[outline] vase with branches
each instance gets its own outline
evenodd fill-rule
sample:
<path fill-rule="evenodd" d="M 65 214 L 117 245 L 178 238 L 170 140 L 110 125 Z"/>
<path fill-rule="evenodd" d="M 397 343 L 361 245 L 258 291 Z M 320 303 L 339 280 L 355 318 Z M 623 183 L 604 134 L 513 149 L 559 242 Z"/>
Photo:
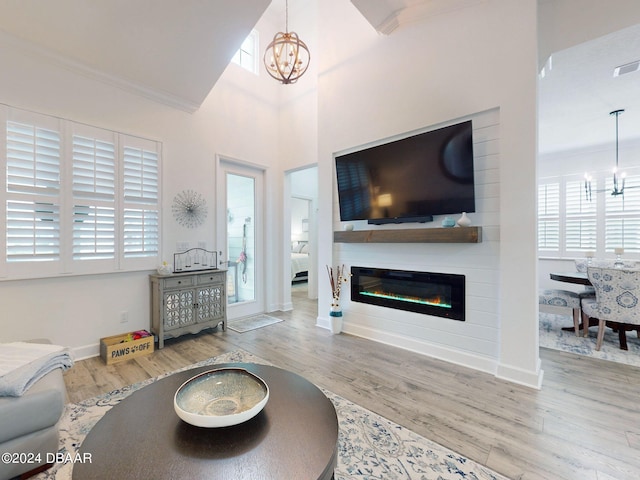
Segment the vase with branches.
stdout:
<path fill-rule="evenodd" d="M 349 277 L 352 276 L 348 273 L 346 273 L 346 268 L 344 264 L 341 266 L 337 266 L 334 271 L 333 267 L 326 266 L 330 282 L 332 293 L 332 307 L 339 307 L 341 291 L 342 284 L 347 282 Z"/>
<path fill-rule="evenodd" d="M 334 271 L 333 267 L 326 266 L 330 282 L 332 293 L 332 300 L 330 312 L 331 322 L 331 329 L 333 333 L 340 333 L 342 326 L 342 312 L 340 306 L 340 297 L 342 284 L 347 282 L 351 274 L 347 273 L 344 263 L 342 266 L 337 266 Z"/>

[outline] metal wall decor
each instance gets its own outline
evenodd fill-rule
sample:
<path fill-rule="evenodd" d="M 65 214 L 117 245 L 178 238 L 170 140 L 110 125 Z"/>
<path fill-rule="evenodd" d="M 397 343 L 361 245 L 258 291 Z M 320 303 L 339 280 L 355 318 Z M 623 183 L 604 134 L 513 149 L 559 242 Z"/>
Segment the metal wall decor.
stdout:
<path fill-rule="evenodd" d="M 193 271 L 218 269 L 217 258 L 217 252 L 213 251 L 209 251 L 201 248 L 192 248 L 183 252 L 174 253 L 174 273 L 188 272 Z"/>
<path fill-rule="evenodd" d="M 201 225 L 207 217 L 207 208 L 205 199 L 202 195 L 192 190 L 184 190 L 176 195 L 173 201 L 172 210 L 174 217 L 179 224 L 188 228 L 195 228 Z"/>

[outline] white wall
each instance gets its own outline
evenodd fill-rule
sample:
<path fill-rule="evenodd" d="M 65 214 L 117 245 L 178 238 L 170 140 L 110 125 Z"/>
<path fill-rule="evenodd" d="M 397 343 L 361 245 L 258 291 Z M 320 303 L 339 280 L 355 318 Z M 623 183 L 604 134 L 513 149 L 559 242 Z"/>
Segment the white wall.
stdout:
<path fill-rule="evenodd" d="M 273 239 L 281 229 L 280 207 L 281 171 L 278 150 L 278 84 L 265 74 L 256 77 L 231 64 L 198 112 L 189 114 L 144 99 L 58 66 L 53 62 L 26 49 L 9 47 L 16 42 L 1 42 L 0 57 L 4 73 L 0 78 L 0 102 L 97 126 L 158 140 L 163 143 L 163 207 L 162 242 L 163 258 L 171 264 L 177 242 L 187 242 L 193 247 L 204 241 L 209 249 L 216 249 L 215 210 L 216 154 L 271 168 L 266 187 L 268 198 L 266 208 L 267 252 L 281 245 Z M 12 341 L 46 336 L 54 342 L 74 347 L 80 357 L 97 354 L 99 337 L 150 327 L 148 271 L 138 273 L 70 277 L 23 281 L 4 281 L 0 283 L 0 303 L 3 308 L 0 341 Z M 192 230 L 179 226 L 171 216 L 171 203 L 175 195 L 186 188 L 202 193 L 207 202 L 209 214 L 203 226 Z M 257 27 L 262 30 L 275 32 L 276 27 L 263 18 Z M 269 256 L 267 268 L 279 275 L 280 264 Z M 270 303 L 283 293 L 276 287 L 268 292 Z M 129 312 L 129 323 L 120 324 L 121 312 Z"/>
<path fill-rule="evenodd" d="M 481 180 L 491 170 L 500 186 L 492 199 L 487 191 L 479 196 L 479 212 L 471 217 L 476 225 L 487 227 L 485 242 L 477 245 L 342 245 L 321 250 L 319 263 L 375 266 L 371 259 L 386 266 L 416 266 L 415 270 L 451 271 L 467 275 L 470 291 L 466 322 L 449 323 L 441 319 L 356 304 L 345 305 L 345 330 L 493 373 L 526 385 L 539 386 L 541 379 L 537 339 L 537 287 L 535 243 L 536 115 L 536 0 L 516 2 L 498 0 L 436 16 L 403 26 L 388 36 L 378 36 L 350 4 L 337 0 L 329 0 L 319 5 L 321 54 L 319 85 L 319 174 L 320 180 L 319 244 L 332 244 L 332 231 L 340 226 L 335 220 L 334 176 L 331 157 L 338 152 L 408 132 L 472 117 L 493 127 L 497 150 L 488 152 L 494 164 L 478 165 Z M 328 282 L 320 282 L 318 324 L 327 325 L 330 294 Z"/>

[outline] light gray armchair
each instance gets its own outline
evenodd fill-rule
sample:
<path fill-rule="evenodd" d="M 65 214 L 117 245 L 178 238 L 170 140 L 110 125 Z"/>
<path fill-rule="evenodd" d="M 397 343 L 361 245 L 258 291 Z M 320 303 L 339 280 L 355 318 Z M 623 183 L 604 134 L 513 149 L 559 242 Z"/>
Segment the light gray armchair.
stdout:
<path fill-rule="evenodd" d="M 26 461 L 0 462 L 0 480 L 10 479 L 18 476 L 25 478 L 52 465 L 51 455 L 57 453 L 59 446 L 59 424 L 67 398 L 67 393 L 61 368 L 56 368 L 38 380 L 21 396 L 0 396 L 0 452 L 18 459 L 22 458 Z M 34 343 L 49 343 L 43 339 Z"/>
<path fill-rule="evenodd" d="M 604 336 L 606 325 L 618 330 L 621 349 L 627 350 L 626 331 L 636 330 L 640 337 L 640 270 L 622 269 L 590 266 L 587 272 L 589 279 L 595 288 L 596 297 L 582 299 L 582 309 L 584 314 L 590 318 L 598 319 L 598 332 L 596 350 L 600 350 Z"/>

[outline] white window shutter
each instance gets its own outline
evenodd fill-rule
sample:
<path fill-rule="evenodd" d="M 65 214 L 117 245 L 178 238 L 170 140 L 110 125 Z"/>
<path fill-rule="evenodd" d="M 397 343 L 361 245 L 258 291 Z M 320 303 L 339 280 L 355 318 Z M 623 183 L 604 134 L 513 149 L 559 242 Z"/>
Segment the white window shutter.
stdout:
<path fill-rule="evenodd" d="M 159 253 L 159 156 L 157 151 L 125 144 L 123 150 L 124 172 L 124 185 L 123 248 L 124 258 L 143 257 L 156 257 Z"/>
<path fill-rule="evenodd" d="M 53 261 L 60 259 L 60 163 L 61 141 L 59 132 L 20 122 L 7 121 L 6 132 L 6 188 L 7 194 L 6 213 L 6 262 Z"/>
<path fill-rule="evenodd" d="M 58 205 L 28 201 L 20 201 L 8 200 L 6 208 L 7 225 L 6 230 L 6 245 L 7 262 L 55 261 L 60 259 L 60 213 Z"/>
<path fill-rule="evenodd" d="M 588 200 L 584 192 L 584 181 L 566 181 L 566 200 L 565 204 L 566 218 L 565 233 L 566 251 L 575 253 L 580 252 L 595 251 L 597 243 L 597 233 L 596 202 Z"/>
<path fill-rule="evenodd" d="M 7 191 L 35 194 L 58 195 L 60 188 L 60 145 L 61 141 L 59 132 L 20 123 L 9 121 L 7 125 Z"/>
<path fill-rule="evenodd" d="M 74 196 L 88 199 L 114 201 L 116 176 L 115 169 L 115 145 L 111 142 L 101 141 L 97 139 L 74 135 L 73 140 L 73 188 Z"/>
<path fill-rule="evenodd" d="M 559 212 L 560 206 L 559 183 L 539 184 L 538 191 L 538 250 L 548 252 L 558 252 L 560 247 L 560 231 Z"/>
<path fill-rule="evenodd" d="M 116 190 L 115 143 L 79 135 L 73 135 L 72 144 L 73 235 L 72 244 L 72 250 L 73 260 L 111 259 L 115 258 L 116 241 L 115 228 L 115 194 Z"/>
<path fill-rule="evenodd" d="M 124 209 L 124 257 L 143 256 L 156 256 L 159 250 L 159 214 L 157 210 L 129 209 Z"/>
<path fill-rule="evenodd" d="M 160 251 L 160 165 L 161 143 L 83 124 L 0 105 L 0 123 L 6 128 L 0 160 L 5 171 L 4 182 L 1 189 L 5 211 L 5 222 L 2 231 L 5 242 L 5 256 L 0 256 L 0 273 L 7 279 L 46 277 L 64 274 L 107 273 L 122 270 L 146 270 L 157 265 Z"/>
<path fill-rule="evenodd" d="M 608 195 L 605 202 L 606 215 L 605 226 L 605 251 L 609 253 L 614 252 L 614 248 L 624 248 L 625 254 L 630 253 L 640 253 L 640 175 L 629 176 L 625 180 L 625 186 L 624 195 L 613 196 Z M 610 178 L 606 189 L 610 191 L 613 187 L 613 182 Z"/>

